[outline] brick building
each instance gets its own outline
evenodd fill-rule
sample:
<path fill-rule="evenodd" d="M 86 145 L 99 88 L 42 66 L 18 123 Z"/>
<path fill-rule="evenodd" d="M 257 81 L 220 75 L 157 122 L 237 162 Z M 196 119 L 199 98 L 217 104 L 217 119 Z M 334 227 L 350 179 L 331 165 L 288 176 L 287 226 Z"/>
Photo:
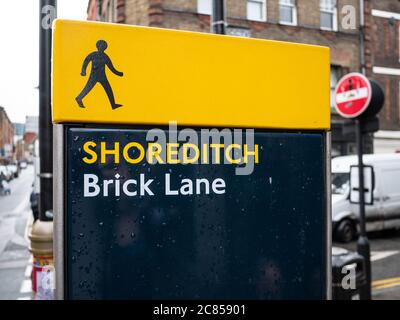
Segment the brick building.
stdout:
<path fill-rule="evenodd" d="M 13 152 L 14 127 L 13 123 L 9 119 L 7 114 L 3 107 L 0 107 L 0 163 L 6 163 L 12 160 Z"/>
<path fill-rule="evenodd" d="M 400 126 L 399 81 L 400 77 L 399 50 L 400 2 L 392 0 L 364 0 L 365 38 L 365 51 L 361 50 L 359 19 L 360 15 L 359 0 L 226 0 L 228 26 L 227 33 L 232 35 L 321 45 L 331 47 L 331 91 L 333 91 L 339 78 L 349 72 L 359 72 L 362 68 L 361 52 L 365 52 L 365 66 L 367 75 L 377 80 L 384 87 L 387 98 L 384 108 L 380 116 L 382 130 L 376 134 L 375 150 L 392 152 L 396 150 L 393 146 L 400 145 L 400 135 L 396 132 Z M 87 19 L 203 32 L 210 32 L 211 0 L 89 0 Z M 355 153 L 354 135 L 343 135 L 343 120 L 335 112 L 331 101 L 332 113 L 333 155 Z M 368 152 L 373 152 L 373 136 L 366 138 Z M 383 137 L 389 137 L 392 148 L 381 147 L 387 142 Z"/>
<path fill-rule="evenodd" d="M 384 90 L 386 101 L 383 109 L 380 114 L 381 126 L 381 131 L 375 134 L 374 145 L 375 152 L 387 152 L 400 151 L 400 55 L 400 35 L 399 31 L 400 27 L 400 1 L 394 0 L 367 0 L 366 13 L 366 68 L 367 76 L 376 80 L 381 84 Z"/>
<path fill-rule="evenodd" d="M 37 116 L 26 116 L 25 129 L 23 136 L 23 159 L 28 161 L 29 163 L 33 160 L 35 144 L 38 139 L 39 125 L 39 117 Z"/>

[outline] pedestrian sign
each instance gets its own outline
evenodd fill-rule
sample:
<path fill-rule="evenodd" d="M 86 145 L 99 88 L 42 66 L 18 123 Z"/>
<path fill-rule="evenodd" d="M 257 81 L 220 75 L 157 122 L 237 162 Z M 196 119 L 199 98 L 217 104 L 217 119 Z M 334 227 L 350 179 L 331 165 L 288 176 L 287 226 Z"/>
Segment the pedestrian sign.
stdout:
<path fill-rule="evenodd" d="M 123 25 L 58 20 L 55 24 L 53 48 L 53 115 L 55 144 L 55 240 L 56 290 L 58 298 L 75 299 L 329 299 L 330 278 L 329 125 L 329 50 L 323 47 Z M 310 90 L 306 83 L 316 84 Z"/>
<path fill-rule="evenodd" d="M 110 102 L 112 109 L 116 109 L 122 106 L 122 105 L 115 103 L 114 95 L 106 75 L 106 66 L 115 74 L 119 76 L 123 76 L 123 72 L 117 71 L 113 65 L 111 60 L 104 51 L 107 49 L 107 42 L 103 40 L 100 40 L 96 42 L 97 52 L 93 52 L 86 57 L 83 63 L 81 74 L 81 76 L 86 76 L 86 70 L 90 62 L 92 64 L 91 71 L 88 81 L 81 93 L 75 98 L 80 108 L 84 108 L 83 102 L 83 98 L 92 90 L 97 83 L 101 84 L 105 91 Z"/>
<path fill-rule="evenodd" d="M 93 22 L 80 22 L 56 20 L 54 30 L 53 101 L 53 118 L 55 122 L 104 123 L 129 123 L 133 117 L 138 125 L 167 125 L 171 119 L 182 125 L 240 126 L 261 128 L 312 129 L 330 129 L 330 111 L 322 106 L 329 104 L 329 91 L 325 88 L 329 73 L 329 49 L 322 47 L 205 34 L 120 25 L 112 25 Z M 82 66 L 90 61 L 95 70 L 87 77 L 81 75 Z M 95 47 L 100 43 L 107 47 L 103 52 Z M 121 108 L 112 108 L 113 103 L 122 104 Z M 302 107 L 300 101 L 307 101 L 307 108 Z M 313 83 L 312 89 L 307 83 Z M 285 113 L 279 112 L 284 107 Z M 85 108 L 80 108 L 82 102 Z"/>

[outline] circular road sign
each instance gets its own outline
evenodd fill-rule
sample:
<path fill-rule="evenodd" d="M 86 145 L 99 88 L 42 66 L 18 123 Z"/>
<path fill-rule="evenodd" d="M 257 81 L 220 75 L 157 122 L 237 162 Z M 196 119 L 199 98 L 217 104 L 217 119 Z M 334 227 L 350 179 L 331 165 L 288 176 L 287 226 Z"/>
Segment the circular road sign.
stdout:
<path fill-rule="evenodd" d="M 336 88 L 335 93 L 335 106 L 338 113 L 342 116 L 346 118 L 355 118 L 362 114 L 368 107 L 371 100 L 372 94 L 372 90 L 370 81 L 363 75 L 359 73 L 350 73 L 343 77 L 339 82 Z"/>

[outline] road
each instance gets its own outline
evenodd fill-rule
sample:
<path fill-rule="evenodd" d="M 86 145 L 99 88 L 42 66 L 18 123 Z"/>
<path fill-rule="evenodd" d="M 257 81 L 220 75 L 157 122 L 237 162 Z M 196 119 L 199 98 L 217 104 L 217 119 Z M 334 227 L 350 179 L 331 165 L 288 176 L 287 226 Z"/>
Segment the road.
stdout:
<path fill-rule="evenodd" d="M 10 299 L 14 300 L 19 299 L 31 299 L 30 279 L 31 263 L 29 263 L 30 257 L 28 249 L 27 226 L 32 220 L 29 199 L 33 178 L 33 167 L 28 165 L 28 168 L 21 171 L 20 176 L 10 182 L 11 194 L 6 196 L 4 195 L 0 196 L 0 300 Z"/>
<path fill-rule="evenodd" d="M 376 232 L 368 234 L 371 250 L 373 291 L 372 294 L 373 299 L 378 300 L 384 299 L 389 300 L 400 300 L 400 230 L 390 230 L 383 232 Z M 357 243 L 358 242 L 354 241 L 345 245 L 337 243 L 333 244 L 336 246 L 345 248 L 349 250 L 356 251 Z"/>

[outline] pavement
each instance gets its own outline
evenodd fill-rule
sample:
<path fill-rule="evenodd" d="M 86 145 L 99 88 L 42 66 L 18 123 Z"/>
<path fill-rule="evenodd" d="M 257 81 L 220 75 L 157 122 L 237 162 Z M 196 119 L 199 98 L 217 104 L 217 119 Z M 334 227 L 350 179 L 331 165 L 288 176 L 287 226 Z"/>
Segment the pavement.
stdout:
<path fill-rule="evenodd" d="M 32 222 L 33 218 L 31 212 L 29 199 L 32 187 L 33 178 L 33 167 L 29 165 L 26 169 L 22 170 L 20 176 L 14 179 L 10 182 L 11 194 L 0 196 L 0 300 L 24 300 L 31 299 L 31 285 L 30 276 L 32 263 L 31 256 L 28 250 L 28 227 Z"/>
<path fill-rule="evenodd" d="M 370 242 L 372 267 L 372 298 L 375 300 L 400 300 L 400 230 L 389 230 L 382 232 L 378 232 L 368 233 L 368 237 Z M 357 241 L 354 241 L 348 244 L 334 243 L 335 246 L 345 248 L 349 250 L 356 251 L 357 247 Z"/>

